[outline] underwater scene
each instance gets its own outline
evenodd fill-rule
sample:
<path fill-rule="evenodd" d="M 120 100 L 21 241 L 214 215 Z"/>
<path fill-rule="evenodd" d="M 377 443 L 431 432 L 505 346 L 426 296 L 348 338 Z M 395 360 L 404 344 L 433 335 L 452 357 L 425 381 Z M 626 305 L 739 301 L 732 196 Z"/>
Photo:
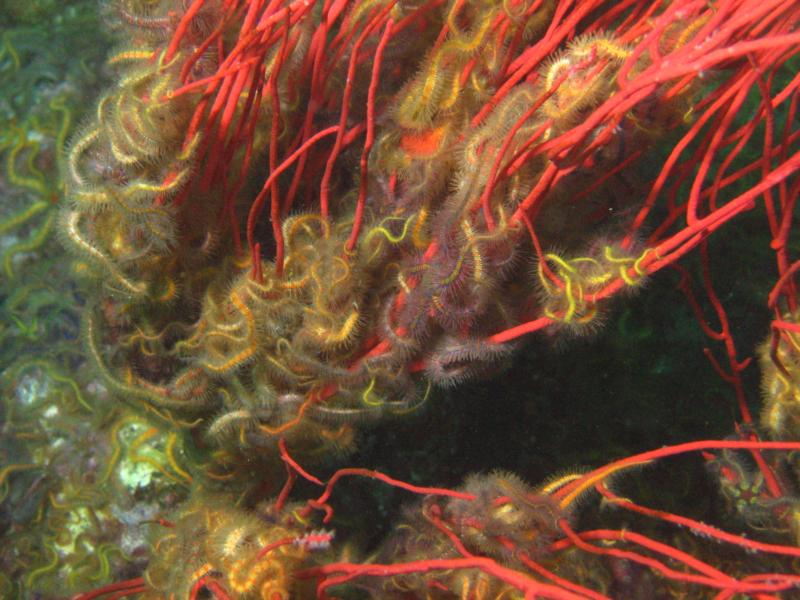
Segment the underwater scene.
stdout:
<path fill-rule="evenodd" d="M 0 599 L 289 600 L 800 599 L 800 232 L 796 234 L 800 180 L 800 3 L 789 0 L 0 0 Z"/>

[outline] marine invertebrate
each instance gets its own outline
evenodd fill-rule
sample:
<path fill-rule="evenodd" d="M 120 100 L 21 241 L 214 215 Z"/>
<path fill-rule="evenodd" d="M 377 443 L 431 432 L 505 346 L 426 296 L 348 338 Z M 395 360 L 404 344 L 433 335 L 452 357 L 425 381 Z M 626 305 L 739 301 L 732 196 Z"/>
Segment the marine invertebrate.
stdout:
<path fill-rule="evenodd" d="M 713 330 L 687 283 L 683 287 L 707 335 L 723 343 L 729 371 L 711 362 L 736 391 L 742 421 L 751 422 L 728 317 L 711 280 L 707 242 L 757 205 L 763 205 L 779 268 L 770 304 L 779 315 L 770 349 L 776 382 L 791 369 L 796 301 L 788 240 L 796 194 L 798 77 L 784 75 L 798 48 L 798 9 L 788 1 L 655 2 L 441 1 L 286 2 L 157 0 L 112 3 L 108 17 L 126 41 L 107 59 L 116 83 L 99 96 L 92 117 L 74 136 L 62 164 L 66 201 L 61 205 L 60 234 L 87 283 L 82 335 L 94 376 L 110 397 L 152 422 L 122 451 L 123 416 L 116 414 L 101 480 L 110 481 L 123 456 L 154 469 L 192 499 L 181 507 L 168 506 L 172 526 L 154 527 L 154 555 L 145 577 L 96 592 L 286 597 L 299 581 L 317 578 L 319 593 L 358 577 L 380 575 L 392 593 L 492 596 L 522 594 L 560 597 L 591 592 L 592 555 L 630 562 L 645 572 L 730 593 L 784 590 L 797 584 L 786 572 L 769 583 L 747 574 L 731 575 L 679 549 L 621 529 L 575 532 L 576 501 L 594 488 L 611 504 L 648 514 L 610 489 L 609 479 L 632 466 L 672 454 L 665 449 L 532 489 L 510 474 L 475 476 L 456 492 L 404 484 L 372 470 L 344 469 L 332 474 L 321 497 L 302 506 L 286 503 L 298 476 L 317 486 L 324 481 L 305 470 L 351 454 L 361 424 L 416 411 L 435 385 L 445 389 L 503 368 L 526 334 L 544 330 L 557 337 L 593 330 L 612 300 L 697 249 L 701 282 L 720 329 Z M 338 479 L 357 474 L 448 501 L 426 500 L 391 553 L 407 550 L 408 562 L 392 568 L 350 561 L 308 567 L 312 540 L 331 541 L 310 520 L 315 509 L 332 519 L 331 490 Z M 793 496 L 766 452 L 796 450 L 792 441 L 772 446 L 753 435 L 739 444 L 702 443 L 690 449 L 749 451 L 763 481 L 764 502 Z M 778 436 L 794 417 L 785 384 L 767 410 Z M 60 570 L 60 551 L 44 548 L 28 587 Z M 15 140 L 8 155 L 16 183 L 38 193 L 38 179 L 18 174 L 26 144 Z M 211 492 L 222 484 L 233 488 L 240 506 Z M 622 578 L 598 567 L 601 591 Z M 645 550 L 600 547 L 592 539 L 621 545 L 626 539 Z M 8 227 L 39 212 L 33 207 L 10 218 Z M 692 530 L 726 541 L 726 536 L 693 523 Z M 793 556 L 778 546 L 758 549 L 772 556 Z M 758 142 L 761 156 L 746 156 L 741 149 Z M 576 556 L 563 577 L 552 570 Z M 188 553 L 192 560 L 174 569 L 175 558 Z M 151 454 L 137 448 L 159 439 Z M 740 466 L 739 454 L 720 458 Z M 751 119 L 738 118 L 747 103 Z"/>

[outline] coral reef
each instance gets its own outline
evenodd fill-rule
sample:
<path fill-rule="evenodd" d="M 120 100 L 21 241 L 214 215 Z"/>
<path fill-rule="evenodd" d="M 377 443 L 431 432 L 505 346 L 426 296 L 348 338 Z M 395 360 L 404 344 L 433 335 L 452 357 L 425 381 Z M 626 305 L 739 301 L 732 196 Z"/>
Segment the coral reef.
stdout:
<path fill-rule="evenodd" d="M 0 84 L 13 88 L 0 103 L 3 211 L 0 221 L 5 282 L 2 311 L 3 427 L 0 439 L 1 530 L 11 542 L 0 553 L 0 592 L 7 596 L 187 598 L 394 597 L 398 598 L 771 597 L 800 586 L 798 431 L 797 247 L 791 231 L 800 189 L 797 116 L 800 9 L 792 2 L 747 0 L 635 2 L 508 0 L 395 1 L 114 0 L 97 12 L 91 3 L 64 8 L 55 21 L 64 35 L 48 42 L 33 24 L 54 9 L 48 2 L 13 9 L 0 51 Z M 627 300 L 667 269 L 678 274 L 686 308 L 715 347 L 704 350 L 732 408 L 695 442 L 619 446 L 601 406 L 566 418 L 559 443 L 536 448 L 535 436 L 551 417 L 533 401 L 522 438 L 511 438 L 504 451 L 541 454 L 552 478 L 534 486 L 509 471 L 468 474 L 482 465 L 457 460 L 447 428 L 476 445 L 489 438 L 488 417 L 507 410 L 496 396 L 483 398 L 470 422 L 468 387 L 508 369 L 537 331 L 549 340 L 531 368 L 546 377 L 549 365 L 601 359 L 599 350 L 575 348 L 614 317 L 614 298 Z M 764 399 L 760 425 L 751 414 L 752 377 L 737 349 L 736 302 L 721 293 L 723 274 L 749 282 L 770 335 L 759 353 Z M 83 67 L 51 77 L 77 32 L 98 27 L 98 13 L 115 40 L 100 77 L 97 53 L 76 45 Z M 713 252 L 739 222 L 758 230 L 727 257 Z M 609 446 L 594 456 L 576 431 L 587 424 L 603 431 Z M 371 459 L 358 445 L 397 454 L 382 470 L 347 466 Z M 622 356 L 642 370 L 623 317 L 617 317 Z M 649 406 L 630 389 L 624 418 L 647 420 Z M 398 518 L 389 493 L 420 495 Z M 652 295 L 664 315 L 679 312 L 663 287 Z M 380 506 L 380 524 L 371 527 L 358 510 L 364 503 Z M 685 465 L 706 465 L 678 489 Z M 600 466 L 577 471 L 567 454 Z M 427 436 L 422 420 L 445 424 Z M 349 481 L 380 482 L 381 493 Z M 93 86 L 100 91 L 91 103 L 80 95 Z M 644 369 L 628 380 L 648 386 Z M 509 379 L 523 388 L 520 370 Z"/>

